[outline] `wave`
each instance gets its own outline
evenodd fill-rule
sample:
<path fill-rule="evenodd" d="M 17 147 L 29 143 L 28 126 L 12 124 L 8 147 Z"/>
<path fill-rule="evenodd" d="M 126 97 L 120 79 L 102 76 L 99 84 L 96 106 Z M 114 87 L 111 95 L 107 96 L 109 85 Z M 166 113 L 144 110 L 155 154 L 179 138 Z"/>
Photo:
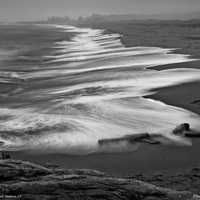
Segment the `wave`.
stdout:
<path fill-rule="evenodd" d="M 125 47 L 120 40 L 122 36 L 118 34 L 108 34 L 104 30 L 54 25 L 55 28 L 67 33 L 74 32 L 74 37 L 69 41 L 55 42 L 52 55 L 46 55 L 42 66 L 22 73 L 6 73 L 1 72 L 0 76 L 6 79 L 7 77 L 11 80 L 19 79 L 24 81 L 18 83 L 17 92 L 7 95 L 3 107 L 0 107 L 0 145 L 0 149 L 5 150 L 27 150 L 45 152 L 56 152 L 70 154 L 85 154 L 97 152 L 108 152 L 133 151 L 137 149 L 139 144 L 131 145 L 125 142 L 116 145 L 103 148 L 98 145 L 98 141 L 102 139 L 108 139 L 146 132 L 150 134 L 158 133 L 170 139 L 165 144 L 191 145 L 191 141 L 171 134 L 172 130 L 178 125 L 184 122 L 190 123 L 193 128 L 200 130 L 199 120 L 199 116 L 186 110 L 167 105 L 161 102 L 143 98 L 145 96 L 153 93 L 154 89 L 200 80 L 200 69 L 182 68 L 158 71 L 151 69 L 151 67 L 161 65 L 194 61 L 187 55 L 177 54 L 173 53 L 174 49 L 165 49 L 158 47 Z"/>

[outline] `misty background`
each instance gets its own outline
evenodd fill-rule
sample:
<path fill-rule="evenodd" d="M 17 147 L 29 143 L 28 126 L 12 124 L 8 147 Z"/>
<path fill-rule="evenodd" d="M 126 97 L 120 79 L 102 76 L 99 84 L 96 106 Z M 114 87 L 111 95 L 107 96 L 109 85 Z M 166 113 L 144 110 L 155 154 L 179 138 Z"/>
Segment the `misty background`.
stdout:
<path fill-rule="evenodd" d="M 170 19 L 195 18 L 200 18 L 200 0 L 55 0 L 4 0 L 0 0 L 0 21 L 10 21 L 39 20 L 43 20 L 51 16 L 68 16 L 73 18 L 77 18 L 79 16 L 88 16 L 94 14 L 99 14 L 106 15 L 115 14 L 119 15 L 128 14 L 144 15 L 150 18 Z"/>

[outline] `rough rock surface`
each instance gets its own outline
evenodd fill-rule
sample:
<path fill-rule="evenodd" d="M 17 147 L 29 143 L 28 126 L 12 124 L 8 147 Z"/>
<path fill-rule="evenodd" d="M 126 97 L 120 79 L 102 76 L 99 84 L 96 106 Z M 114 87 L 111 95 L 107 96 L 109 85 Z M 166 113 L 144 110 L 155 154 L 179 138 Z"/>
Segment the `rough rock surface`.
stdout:
<path fill-rule="evenodd" d="M 20 200 L 92 200 L 180 200 L 195 200 L 200 199 L 199 197 L 191 192 L 185 191 L 180 192 L 155 186 L 132 178 L 115 178 L 94 170 L 71 170 L 48 167 L 45 167 L 27 162 L 11 160 L 0 160 L 0 187 L 1 193 L 7 196 L 18 196 Z"/>
<path fill-rule="evenodd" d="M 178 190 L 180 191 L 185 190 L 190 191 L 196 194 L 200 195 L 200 167 L 194 167 L 196 168 L 192 168 L 183 170 L 175 171 L 176 172 L 163 171 L 155 173 L 150 173 L 136 174 L 133 176 L 129 176 L 129 178 L 137 179 L 142 181 L 146 182 L 162 187 L 170 188 L 174 190 Z"/>

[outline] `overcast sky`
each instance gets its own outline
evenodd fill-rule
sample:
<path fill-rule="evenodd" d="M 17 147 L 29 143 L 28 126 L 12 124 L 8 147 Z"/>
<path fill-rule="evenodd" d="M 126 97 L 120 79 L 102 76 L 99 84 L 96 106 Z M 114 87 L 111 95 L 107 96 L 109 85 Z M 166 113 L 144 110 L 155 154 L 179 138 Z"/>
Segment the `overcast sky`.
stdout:
<path fill-rule="evenodd" d="M 71 16 L 76 17 L 80 15 L 89 15 L 93 13 L 104 14 L 142 14 L 173 13 L 179 13 L 200 11 L 200 0 L 0 0 L 0 21 L 9 20 L 30 20 L 44 18 L 48 16 L 64 16 L 68 15 Z"/>

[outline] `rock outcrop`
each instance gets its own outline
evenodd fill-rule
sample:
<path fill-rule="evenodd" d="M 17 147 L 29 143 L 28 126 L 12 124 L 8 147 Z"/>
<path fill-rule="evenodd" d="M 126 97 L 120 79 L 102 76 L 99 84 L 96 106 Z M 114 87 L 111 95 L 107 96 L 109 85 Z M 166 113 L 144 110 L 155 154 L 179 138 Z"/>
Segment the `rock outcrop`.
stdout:
<path fill-rule="evenodd" d="M 200 199 L 199 197 L 191 192 L 185 191 L 176 191 L 156 186 L 131 178 L 116 178 L 94 170 L 72 170 L 49 167 L 45 167 L 27 162 L 11 160 L 0 160 L 0 190 L 1 194 L 0 195 L 11 196 L 18 198 L 21 200 L 180 200 L 195 200 Z"/>

